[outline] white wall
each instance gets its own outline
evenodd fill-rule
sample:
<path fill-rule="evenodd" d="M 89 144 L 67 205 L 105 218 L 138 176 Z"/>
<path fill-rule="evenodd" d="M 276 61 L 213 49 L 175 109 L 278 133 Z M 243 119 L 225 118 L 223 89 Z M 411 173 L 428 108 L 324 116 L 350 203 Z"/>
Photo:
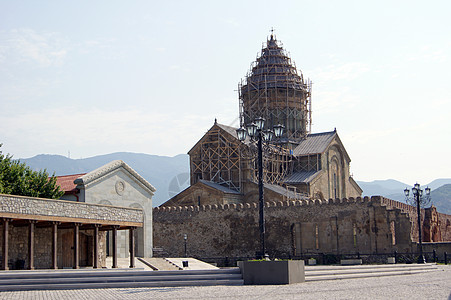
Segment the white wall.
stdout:
<path fill-rule="evenodd" d="M 138 251 L 137 256 L 151 257 L 153 244 L 152 239 L 152 193 L 138 181 L 124 168 L 121 167 L 92 182 L 85 186 L 84 199 L 87 203 L 110 204 L 116 206 L 121 206 L 137 208 L 142 208 L 144 212 L 144 225 L 143 230 L 136 230 L 144 235 L 139 239 L 138 243 L 142 243 L 136 247 Z M 128 257 L 128 230 L 118 234 L 118 257 Z M 79 194 L 83 194 L 82 189 Z"/>

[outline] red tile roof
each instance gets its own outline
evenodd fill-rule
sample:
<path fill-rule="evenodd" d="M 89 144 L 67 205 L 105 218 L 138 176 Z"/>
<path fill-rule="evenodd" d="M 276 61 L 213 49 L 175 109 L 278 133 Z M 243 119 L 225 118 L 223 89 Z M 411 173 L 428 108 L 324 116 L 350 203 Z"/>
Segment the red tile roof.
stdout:
<path fill-rule="evenodd" d="M 76 184 L 74 184 L 74 180 L 86 174 L 87 173 L 82 173 L 84 174 L 77 174 L 61 176 L 57 176 L 56 178 L 57 180 L 56 185 L 59 185 L 61 188 L 65 193 L 72 192 L 76 191 Z"/>

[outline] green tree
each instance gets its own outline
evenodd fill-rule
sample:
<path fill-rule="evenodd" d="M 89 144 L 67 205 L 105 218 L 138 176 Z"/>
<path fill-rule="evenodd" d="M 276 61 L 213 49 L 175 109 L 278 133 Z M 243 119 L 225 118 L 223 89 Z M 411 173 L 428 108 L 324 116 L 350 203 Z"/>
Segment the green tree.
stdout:
<path fill-rule="evenodd" d="M 56 183 L 56 178 L 54 174 L 50 177 L 46 170 L 34 171 L 24 163 L 17 160 L 12 159 L 12 156 L 8 154 L 4 155 L 0 149 L 0 193 L 6 194 L 26 196 L 59 199 L 64 193 Z"/>

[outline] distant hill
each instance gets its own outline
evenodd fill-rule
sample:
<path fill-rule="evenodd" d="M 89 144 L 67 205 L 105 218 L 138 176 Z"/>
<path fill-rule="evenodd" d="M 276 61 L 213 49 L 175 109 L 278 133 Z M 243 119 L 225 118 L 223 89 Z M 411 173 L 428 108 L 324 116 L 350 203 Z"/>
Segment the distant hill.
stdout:
<path fill-rule="evenodd" d="M 153 205 L 157 206 L 166 201 L 189 185 L 189 158 L 187 154 L 182 154 L 172 157 L 161 156 L 138 153 L 120 152 L 92 157 L 83 159 L 72 159 L 58 155 L 49 155 L 43 154 L 27 159 L 19 159 L 35 170 L 47 169 L 48 174 L 65 175 L 83 173 L 89 172 L 114 160 L 123 160 L 154 186 L 157 190 L 153 198 Z"/>
<path fill-rule="evenodd" d="M 19 159 L 28 165 L 34 170 L 46 169 L 50 174 L 63 175 L 82 173 L 89 172 L 113 160 L 123 160 L 154 186 L 158 189 L 153 199 L 153 205 L 158 206 L 189 186 L 189 156 L 185 154 L 181 154 L 173 157 L 161 156 L 138 153 L 119 152 L 117 153 L 108 154 L 82 159 L 72 159 L 58 155 L 47 155 L 43 154 L 27 159 Z M 412 185 L 391 179 L 385 180 L 377 180 L 370 182 L 356 181 L 363 190 L 363 196 L 379 195 L 402 202 L 406 202 L 403 190 Z M 428 184 L 423 185 L 423 187 L 429 186 L 432 190 L 431 194 L 433 202 L 440 212 L 451 214 L 451 178 L 446 178 L 442 179 L 437 179 Z"/>
<path fill-rule="evenodd" d="M 391 179 L 386 180 L 377 180 L 370 182 L 357 181 L 357 182 L 363 190 L 363 195 L 366 196 L 379 195 L 402 202 L 405 202 L 405 196 L 403 191 L 406 187 L 411 188 L 411 184 L 407 184 Z M 431 190 L 431 194 L 432 202 L 437 208 L 439 212 L 451 214 L 451 178 L 446 178 L 444 179 L 437 179 L 428 184 L 422 185 L 422 187 L 430 186 Z"/>
<path fill-rule="evenodd" d="M 431 194 L 433 204 L 436 206 L 438 211 L 443 213 L 450 214 L 451 214 L 451 184 L 446 184 L 432 191 Z"/>

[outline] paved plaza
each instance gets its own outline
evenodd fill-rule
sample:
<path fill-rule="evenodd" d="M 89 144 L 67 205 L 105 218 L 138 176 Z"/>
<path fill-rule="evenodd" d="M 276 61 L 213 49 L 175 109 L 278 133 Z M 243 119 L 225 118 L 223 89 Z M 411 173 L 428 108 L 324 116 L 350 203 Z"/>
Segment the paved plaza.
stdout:
<path fill-rule="evenodd" d="M 438 271 L 412 275 L 326 281 L 312 282 L 291 285 L 277 286 L 218 286 L 196 287 L 158 288 L 129 288 L 93 289 L 42 291 L 0 292 L 0 299 L 9 299 L 13 300 L 24 299 L 95 299 L 99 300 L 118 299 L 217 299 L 410 299 L 446 299 L 451 300 L 451 266 L 439 266 Z"/>

